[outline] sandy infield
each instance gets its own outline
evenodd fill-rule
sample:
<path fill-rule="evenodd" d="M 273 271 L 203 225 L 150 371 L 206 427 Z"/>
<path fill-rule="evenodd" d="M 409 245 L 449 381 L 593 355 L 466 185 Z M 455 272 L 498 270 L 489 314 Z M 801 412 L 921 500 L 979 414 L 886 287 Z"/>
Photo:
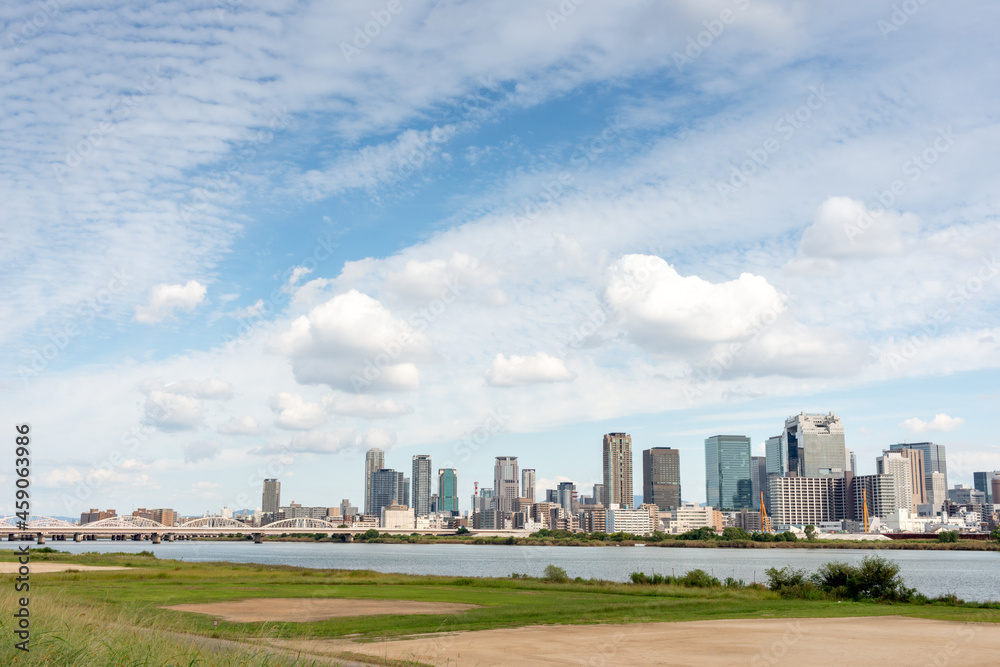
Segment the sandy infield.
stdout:
<path fill-rule="evenodd" d="M 257 598 L 238 601 L 173 605 L 164 608 L 174 610 L 208 614 L 231 622 L 257 622 L 261 621 L 300 622 L 316 621 L 336 617 L 397 614 L 450 614 L 478 607 L 470 604 L 410 601 L 406 600 L 351 599 L 337 598 Z"/>
<path fill-rule="evenodd" d="M 542 626 L 445 634 L 366 644 L 347 640 L 273 641 L 269 643 L 312 653 L 335 655 L 342 651 L 400 660 L 414 660 L 435 665 L 498 665 L 543 666 L 556 664 L 599 665 L 748 665 L 755 666 L 778 665 L 960 665 L 964 667 L 997 665 L 1000 652 L 1000 624 L 976 624 L 897 617 L 869 617 L 863 618 L 727 620 L 624 625 Z"/>
<path fill-rule="evenodd" d="M 39 563 L 33 562 L 29 565 L 31 574 L 56 572 L 79 571 L 104 571 L 130 569 L 122 566 L 94 566 L 59 563 Z M 0 574 L 17 573 L 20 566 L 17 562 L 0 562 Z"/>

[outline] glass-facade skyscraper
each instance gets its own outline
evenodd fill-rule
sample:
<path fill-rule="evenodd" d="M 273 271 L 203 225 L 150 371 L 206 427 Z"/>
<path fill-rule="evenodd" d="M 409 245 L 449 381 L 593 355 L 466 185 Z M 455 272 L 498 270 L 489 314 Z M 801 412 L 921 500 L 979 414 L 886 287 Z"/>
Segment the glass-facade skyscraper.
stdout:
<path fill-rule="evenodd" d="M 924 472 L 926 480 L 926 486 L 929 491 L 933 489 L 933 484 L 930 476 L 935 472 L 942 472 L 945 489 L 948 489 L 947 467 L 945 446 L 927 442 L 922 443 L 900 443 L 890 445 L 890 451 L 906 449 L 916 450 L 922 452 L 924 457 Z M 941 502 L 941 498 L 936 498 L 934 502 Z"/>
<path fill-rule="evenodd" d="M 742 509 L 752 509 L 751 444 L 750 437 L 739 435 L 717 435 L 705 439 L 706 465 L 706 488 L 707 504 L 717 509 L 737 510 Z"/>
<path fill-rule="evenodd" d="M 643 503 L 656 505 L 660 510 L 675 510 L 680 504 L 681 490 L 680 479 L 679 450 L 663 447 L 649 448 L 642 451 L 643 471 Z"/>
<path fill-rule="evenodd" d="M 457 492 L 457 473 L 455 469 L 451 468 L 439 469 L 438 476 L 439 485 L 438 500 L 438 512 L 445 513 L 451 513 L 457 515 L 459 511 L 459 506 Z"/>

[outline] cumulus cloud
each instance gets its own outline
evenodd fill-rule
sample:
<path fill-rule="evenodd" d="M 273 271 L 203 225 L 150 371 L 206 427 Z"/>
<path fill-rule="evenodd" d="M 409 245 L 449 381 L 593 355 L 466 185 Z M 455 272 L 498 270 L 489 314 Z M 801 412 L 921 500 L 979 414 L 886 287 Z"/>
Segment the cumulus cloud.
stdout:
<path fill-rule="evenodd" d="M 563 361 L 544 352 L 538 352 L 531 356 L 511 355 L 508 359 L 503 353 L 498 353 L 485 373 L 488 383 L 493 386 L 507 387 L 572 380 L 576 376 L 566 367 Z"/>
<path fill-rule="evenodd" d="M 161 430 L 166 431 L 174 431 L 194 429 L 202 423 L 204 415 L 202 403 L 199 399 L 158 390 L 153 390 L 148 393 L 145 403 L 144 411 L 147 422 L 151 423 Z"/>
<path fill-rule="evenodd" d="M 399 403 L 391 399 L 379 400 L 369 396 L 357 395 L 330 395 L 323 398 L 323 405 L 328 413 L 337 415 L 359 417 L 372 419 L 379 418 L 389 418 L 396 417 L 413 412 L 413 407 Z"/>
<path fill-rule="evenodd" d="M 178 311 L 190 312 L 203 302 L 207 291 L 205 286 L 194 280 L 190 280 L 185 285 L 177 284 L 172 285 L 164 284 L 158 285 L 152 288 L 148 305 L 136 307 L 135 320 L 140 323 L 151 324 L 160 322 L 171 317 Z"/>
<path fill-rule="evenodd" d="M 264 303 L 263 299 L 258 299 L 256 302 L 246 307 L 236 309 L 227 313 L 231 317 L 237 319 L 250 319 L 258 316 L 264 311 Z"/>
<path fill-rule="evenodd" d="M 354 429 L 345 428 L 332 431 L 313 431 L 297 435 L 287 442 L 271 442 L 264 446 L 250 450 L 251 454 L 268 456 L 301 453 L 328 454 L 342 452 L 358 446 L 359 437 Z"/>
<path fill-rule="evenodd" d="M 419 372 L 414 361 L 432 358 L 432 349 L 429 341 L 423 334 L 413 330 L 406 322 L 393 316 L 380 302 L 354 289 L 334 297 L 293 321 L 288 330 L 272 338 L 269 349 L 290 357 L 295 378 L 302 384 L 326 384 L 332 388 L 358 391 L 411 390 L 419 387 Z"/>
<path fill-rule="evenodd" d="M 738 279 L 720 283 L 712 283 L 697 276 L 682 276 L 664 260 L 655 256 L 633 254 L 624 256 L 611 266 L 603 297 L 615 323 L 636 343 L 652 351 L 666 352 L 741 339 L 775 312 L 783 309 L 784 300 L 776 289 L 763 277 L 744 272 Z"/>
<path fill-rule="evenodd" d="M 375 447 L 385 449 L 389 448 L 396 444 L 397 438 L 397 434 L 393 431 L 377 427 L 373 427 L 365 432 L 361 439 L 361 446 L 365 449 L 369 449 Z"/>
<path fill-rule="evenodd" d="M 269 401 L 269 406 L 276 414 L 274 424 L 281 428 L 293 430 L 309 430 L 323 425 L 326 420 L 325 411 L 320 404 L 307 402 L 300 395 L 286 392 L 281 392 L 271 397 Z"/>
<path fill-rule="evenodd" d="M 961 427 L 966 421 L 962 418 L 952 417 L 943 413 L 938 413 L 931 421 L 925 421 L 917 417 L 906 419 L 898 425 L 914 434 L 918 434 L 928 432 L 947 432 L 954 431 Z"/>
<path fill-rule="evenodd" d="M 197 441 L 188 443 L 183 446 L 183 455 L 185 463 L 193 463 L 213 459 L 217 457 L 221 450 L 221 446 L 219 443 L 202 441 Z"/>
<path fill-rule="evenodd" d="M 251 416 L 244 416 L 242 417 L 232 417 L 225 422 L 217 426 L 216 431 L 221 434 L 228 435 L 259 435 L 262 430 L 256 419 Z"/>
<path fill-rule="evenodd" d="M 915 215 L 888 210 L 872 211 L 861 201 L 841 196 L 829 197 L 816 211 L 813 223 L 804 232 L 801 243 L 801 254 L 808 257 L 831 258 L 865 257 L 901 254 L 904 249 L 905 235 L 919 230 L 919 220 Z"/>
<path fill-rule="evenodd" d="M 449 302 L 467 290 L 486 284 L 495 283 L 496 277 L 474 257 L 465 253 L 455 252 L 450 260 L 436 259 L 426 261 L 411 260 L 406 263 L 401 271 L 389 274 L 384 282 L 387 289 L 401 296 L 422 301 L 428 301 L 440 298 Z"/>
<path fill-rule="evenodd" d="M 158 379 L 148 379 L 141 382 L 140 389 L 146 393 L 154 391 L 202 399 L 219 400 L 227 400 L 233 397 L 233 388 L 231 384 L 220 379 L 215 378 L 201 381 L 195 380 L 186 380 L 164 383 Z"/>

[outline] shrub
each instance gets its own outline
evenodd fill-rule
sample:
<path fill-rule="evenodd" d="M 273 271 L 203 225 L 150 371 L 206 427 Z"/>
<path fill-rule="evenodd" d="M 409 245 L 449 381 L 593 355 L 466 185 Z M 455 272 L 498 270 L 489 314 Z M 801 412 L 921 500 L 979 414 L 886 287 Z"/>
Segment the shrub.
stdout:
<path fill-rule="evenodd" d="M 738 580 L 732 577 L 726 577 L 723 583 L 723 587 L 730 588 L 739 589 L 746 588 L 746 583 L 741 579 Z"/>
<path fill-rule="evenodd" d="M 788 566 L 778 569 L 773 567 L 768 569 L 764 572 L 768 578 L 768 586 L 770 590 L 779 592 L 786 588 L 800 586 L 806 582 L 807 574 L 805 570 L 796 570 Z"/>
<path fill-rule="evenodd" d="M 877 556 L 865 556 L 857 569 L 857 578 L 855 583 L 847 588 L 851 599 L 868 599 L 890 601 L 907 601 L 915 594 L 914 590 L 906 588 L 902 579 L 899 575 L 899 565 L 887 559 Z"/>
<path fill-rule="evenodd" d="M 723 540 L 747 540 L 751 539 L 751 535 L 747 531 L 742 528 L 736 527 L 728 527 L 723 530 L 722 537 Z"/>
<path fill-rule="evenodd" d="M 569 581 L 569 577 L 565 569 L 551 564 L 546 566 L 544 573 L 544 580 L 560 583 L 563 583 Z"/>
<path fill-rule="evenodd" d="M 718 579 L 701 569 L 697 569 L 687 572 L 678 582 L 685 586 L 697 587 L 702 588 L 719 587 L 723 584 Z"/>
<path fill-rule="evenodd" d="M 703 541 L 714 540 L 718 537 L 714 529 L 706 526 L 688 531 L 678 536 L 678 539 L 685 540 L 694 540 Z"/>
<path fill-rule="evenodd" d="M 370 528 L 363 533 L 361 537 L 365 540 L 369 540 L 378 538 L 379 533 L 375 528 Z"/>
<path fill-rule="evenodd" d="M 998 542 L 1000 542 L 1000 526 L 999 526 L 993 530 L 991 534 L 991 537 Z"/>
<path fill-rule="evenodd" d="M 469 529 L 465 526 L 460 526 L 456 532 L 457 535 L 466 535 L 470 533 Z"/>
<path fill-rule="evenodd" d="M 938 534 L 937 539 L 938 543 L 953 543 L 958 542 L 958 538 L 959 534 L 957 531 L 943 531 Z"/>

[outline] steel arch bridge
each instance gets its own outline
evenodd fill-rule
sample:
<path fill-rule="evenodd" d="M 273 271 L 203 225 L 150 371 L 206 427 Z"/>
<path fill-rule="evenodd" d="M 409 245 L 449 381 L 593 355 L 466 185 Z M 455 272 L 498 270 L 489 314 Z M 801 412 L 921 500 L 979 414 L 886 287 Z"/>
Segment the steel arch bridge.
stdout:
<path fill-rule="evenodd" d="M 83 524 L 87 528 L 124 528 L 128 529 L 135 528 L 168 528 L 162 524 L 153 520 L 143 517 L 123 515 L 110 517 L 94 522 Z"/>
<path fill-rule="evenodd" d="M 253 527 L 246 524 L 230 518 L 215 516 L 209 517 L 202 517 L 188 521 L 177 527 L 184 528 L 237 528 L 249 530 Z"/>
<path fill-rule="evenodd" d="M 312 529 L 317 530 L 341 530 L 334 524 L 321 520 L 312 518 L 300 517 L 298 518 L 285 519 L 262 526 L 262 528 L 273 529 L 297 529 L 308 530 Z"/>
<path fill-rule="evenodd" d="M 27 527 L 33 529 L 37 528 L 41 529 L 58 528 L 76 528 L 77 526 L 66 521 L 49 517 L 43 516 L 30 515 L 27 523 Z M 5 516 L 0 518 L 0 527 L 13 529 L 17 528 L 19 518 L 15 516 Z"/>

